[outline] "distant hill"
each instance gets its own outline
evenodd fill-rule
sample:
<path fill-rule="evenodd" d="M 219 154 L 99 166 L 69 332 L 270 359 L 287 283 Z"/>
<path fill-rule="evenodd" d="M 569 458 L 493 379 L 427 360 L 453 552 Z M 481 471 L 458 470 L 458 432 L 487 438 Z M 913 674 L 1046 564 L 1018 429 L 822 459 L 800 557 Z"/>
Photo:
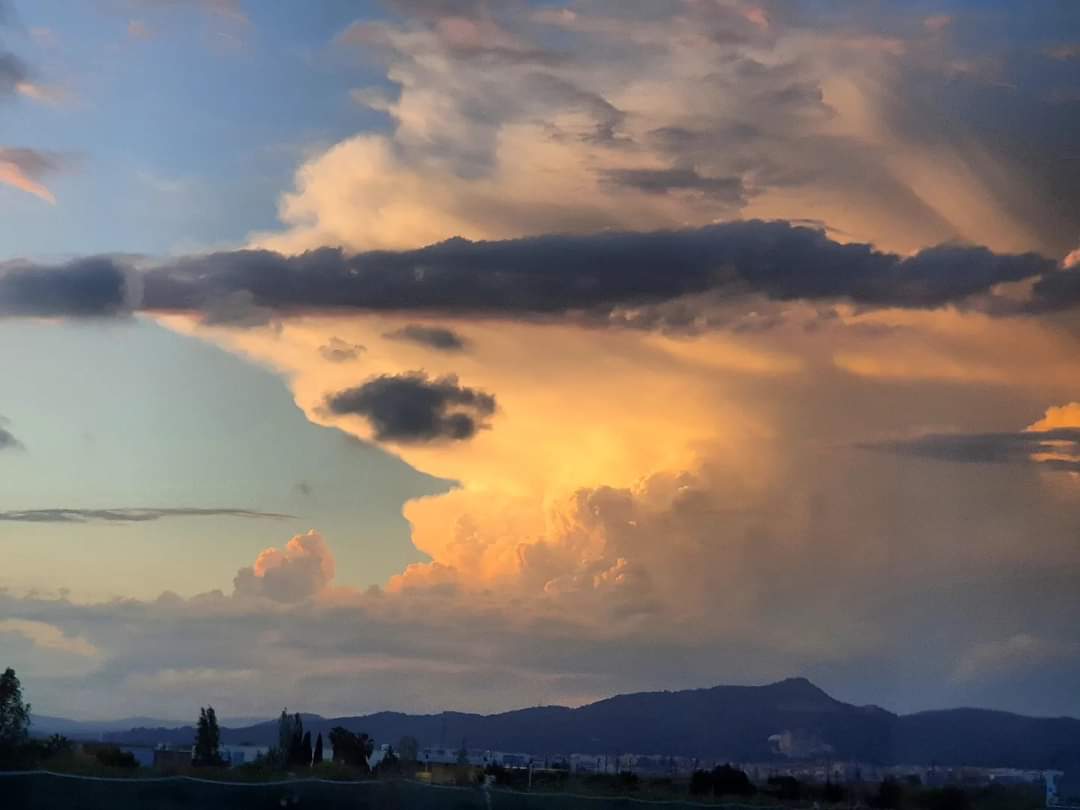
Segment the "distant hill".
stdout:
<path fill-rule="evenodd" d="M 900 762 L 936 762 L 945 764 L 960 763 L 991 766 L 1000 764 L 1034 768 L 1080 768 L 1080 720 L 1066 717 L 1052 718 L 1037 718 L 984 709 L 962 708 L 918 713 L 898 717 L 894 758 Z"/>
<path fill-rule="evenodd" d="M 31 714 L 31 730 L 34 736 L 48 736 L 54 734 L 61 734 L 74 739 L 96 739 L 104 733 L 118 732 L 141 726 L 166 725 L 169 721 L 159 719 L 142 717 L 131 717 L 114 720 L 96 721 L 81 721 L 44 715 Z"/>
<path fill-rule="evenodd" d="M 125 732 L 135 728 L 160 728 L 171 730 L 176 728 L 176 721 L 138 716 L 111 720 L 101 720 L 83 721 L 38 714 L 31 714 L 31 734 L 36 737 L 45 737 L 55 734 L 60 734 L 76 740 L 102 740 L 106 734 Z M 227 718 L 222 721 L 233 726 L 245 726 L 261 722 L 258 718 Z"/>
<path fill-rule="evenodd" d="M 324 734 L 337 725 L 372 735 L 376 740 L 396 743 L 404 734 L 416 737 L 422 746 L 441 745 L 457 748 L 464 739 L 470 748 L 528 752 L 537 754 L 586 753 L 596 754 L 653 753 L 698 757 L 704 760 L 759 761 L 790 759 L 827 758 L 867 762 L 1048 768 L 1080 765 L 1080 720 L 1068 718 L 1034 718 L 987 710 L 957 709 L 900 716 L 874 706 L 857 706 L 836 700 L 804 678 L 794 678 L 763 686 L 721 686 L 705 689 L 624 694 L 574 709 L 556 706 L 538 707 L 490 715 L 451 712 L 429 715 L 382 712 L 364 716 L 329 718 L 305 714 L 305 728 Z M 113 742 L 188 743 L 194 738 L 194 728 L 143 728 L 105 734 Z M 225 743 L 275 744 L 277 737 L 277 719 L 243 727 L 222 729 Z"/>

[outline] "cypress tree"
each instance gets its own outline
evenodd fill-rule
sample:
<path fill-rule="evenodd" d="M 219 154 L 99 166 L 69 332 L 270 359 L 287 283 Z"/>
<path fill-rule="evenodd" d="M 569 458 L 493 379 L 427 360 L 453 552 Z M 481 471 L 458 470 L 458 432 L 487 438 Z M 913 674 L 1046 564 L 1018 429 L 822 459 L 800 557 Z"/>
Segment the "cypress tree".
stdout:
<path fill-rule="evenodd" d="M 216 766 L 224 764 L 220 753 L 220 732 L 213 707 L 200 708 L 200 715 L 197 725 L 193 764 L 197 766 Z"/>
<path fill-rule="evenodd" d="M 305 768 L 311 765 L 313 757 L 312 745 L 310 731 L 306 731 L 303 736 L 301 748 L 302 764 Z"/>

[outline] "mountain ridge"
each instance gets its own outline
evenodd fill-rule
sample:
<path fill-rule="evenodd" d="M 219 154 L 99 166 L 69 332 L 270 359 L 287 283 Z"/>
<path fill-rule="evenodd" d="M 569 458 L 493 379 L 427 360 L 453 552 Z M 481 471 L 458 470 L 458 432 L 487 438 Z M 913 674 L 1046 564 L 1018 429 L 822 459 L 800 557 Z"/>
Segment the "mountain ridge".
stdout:
<path fill-rule="evenodd" d="M 620 694 L 578 707 L 536 706 L 487 715 L 447 711 L 423 715 L 389 711 L 330 718 L 304 714 L 305 729 L 325 734 L 336 725 L 371 734 L 377 741 L 395 743 L 405 735 L 416 737 L 422 746 L 467 747 L 538 754 L 658 754 L 730 761 L 775 761 L 823 758 L 885 764 L 926 764 L 1042 768 L 1080 766 L 1080 719 L 1032 717 L 997 710 L 973 708 L 940 709 L 900 715 L 875 705 L 854 705 L 838 700 L 803 677 L 757 686 L 719 686 Z M 127 729 L 100 735 L 111 742 L 189 744 L 195 732 L 190 726 Z M 273 745 L 277 739 L 277 718 L 241 727 L 222 727 L 223 743 Z"/>

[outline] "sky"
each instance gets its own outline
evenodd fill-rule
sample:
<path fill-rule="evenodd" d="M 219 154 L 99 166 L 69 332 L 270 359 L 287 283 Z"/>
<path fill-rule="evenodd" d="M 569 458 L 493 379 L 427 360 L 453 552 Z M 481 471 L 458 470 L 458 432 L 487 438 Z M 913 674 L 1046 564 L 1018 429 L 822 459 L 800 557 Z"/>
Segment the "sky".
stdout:
<path fill-rule="evenodd" d="M 537 704 L 580 704 L 619 692 L 808 678 L 840 699 L 904 712 L 971 704 L 1047 716 L 1080 712 L 1080 144 L 1080 6 L 1070 2 L 707 0 L 532 2 L 509 0 L 259 3 L 236 0 L 9 0 L 0 11 L 0 665 L 15 667 L 37 712 L 89 720 L 138 714 L 188 721 L 208 701 L 226 716 L 274 716 L 283 705 L 333 716 L 386 709 L 495 711 Z"/>

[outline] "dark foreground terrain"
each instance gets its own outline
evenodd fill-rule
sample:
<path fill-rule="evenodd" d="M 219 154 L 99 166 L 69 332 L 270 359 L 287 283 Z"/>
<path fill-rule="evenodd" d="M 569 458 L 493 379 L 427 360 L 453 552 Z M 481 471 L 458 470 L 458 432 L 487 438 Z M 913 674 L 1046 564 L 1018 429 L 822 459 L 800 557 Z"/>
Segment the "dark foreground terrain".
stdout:
<path fill-rule="evenodd" d="M 184 776 L 139 778 L 103 778 L 39 772 L 35 773 L 0 773 L 0 806 L 5 810 L 150 810 L 272 810 L 309 808 L 363 810 L 580 810 L 699 810 L 703 807 L 752 808 L 882 808 L 886 810 L 1034 810 L 1043 806 L 1041 791 L 1028 787 L 1014 787 L 922 789 L 903 787 L 884 795 L 878 786 L 847 787 L 828 799 L 816 793 L 788 799 L 769 793 L 735 797 L 709 798 L 664 797 L 654 792 L 607 795 L 591 792 L 526 792 L 495 788 L 435 786 L 409 781 L 337 781 L 312 778 L 245 782 L 228 782 Z"/>

